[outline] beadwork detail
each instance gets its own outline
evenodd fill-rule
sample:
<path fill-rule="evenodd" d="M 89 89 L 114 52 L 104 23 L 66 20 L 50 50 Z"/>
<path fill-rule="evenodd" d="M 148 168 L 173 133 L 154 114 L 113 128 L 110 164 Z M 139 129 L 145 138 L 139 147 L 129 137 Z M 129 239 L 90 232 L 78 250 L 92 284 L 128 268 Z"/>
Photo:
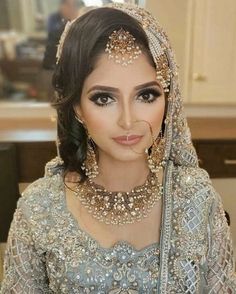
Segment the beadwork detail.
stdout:
<path fill-rule="evenodd" d="M 138 57 L 142 52 L 139 47 L 135 42 L 135 38 L 127 31 L 126 32 L 123 28 L 119 29 L 121 30 L 115 31 L 109 36 L 109 40 L 106 46 L 105 52 L 109 54 L 108 55 L 110 59 L 114 59 L 115 62 L 122 65 L 122 66 L 126 66 L 129 64 L 133 63 L 134 60 L 138 58 Z"/>
<path fill-rule="evenodd" d="M 161 199 L 162 195 L 162 185 L 160 184 L 156 175 L 151 173 L 148 177 L 144 185 L 135 188 L 129 192 L 109 192 L 101 186 L 97 185 L 90 180 L 89 180 L 84 183 L 77 186 L 76 195 L 87 209 L 96 219 L 107 224 L 124 225 L 122 224 L 132 223 L 136 221 L 141 221 L 142 218 L 147 217 L 155 203 Z"/>
<path fill-rule="evenodd" d="M 159 246 L 157 242 L 149 245 L 139 250 L 126 241 L 119 241 L 109 248 L 104 248 L 86 232 L 81 229 L 77 221 L 67 209 L 62 175 L 57 174 L 40 180 L 31 185 L 20 199 L 10 231 L 5 263 L 5 272 L 6 278 L 3 283 L 1 293 L 56 293 L 74 293 L 81 294 L 90 293 L 94 294 L 103 293 L 130 293 L 135 294 L 142 293 L 147 294 L 156 292 L 159 275 Z"/>

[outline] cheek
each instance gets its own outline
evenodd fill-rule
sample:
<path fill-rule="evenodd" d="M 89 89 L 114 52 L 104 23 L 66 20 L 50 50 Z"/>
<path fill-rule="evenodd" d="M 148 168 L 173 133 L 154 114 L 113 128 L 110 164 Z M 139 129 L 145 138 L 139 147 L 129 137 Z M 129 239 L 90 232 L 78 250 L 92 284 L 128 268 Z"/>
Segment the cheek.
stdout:
<path fill-rule="evenodd" d="M 153 132 L 156 136 L 159 134 L 163 120 L 164 116 L 165 108 L 165 103 L 164 98 L 162 102 L 161 100 L 155 107 L 151 107 L 149 111 L 146 111 L 146 112 L 145 116 L 147 121 L 149 122 L 152 127 Z"/>
<path fill-rule="evenodd" d="M 153 126 L 158 126 L 158 128 L 161 124 L 163 120 L 164 114 L 164 106 L 160 108 L 158 108 L 158 109 L 151 117 L 152 122 Z"/>
<path fill-rule="evenodd" d="M 100 133 L 104 133 L 104 131 L 108 129 L 112 118 L 110 117 L 108 113 L 107 112 L 105 116 L 104 113 L 104 112 L 99 109 L 94 109 L 92 105 L 89 109 L 84 109 L 83 115 L 86 126 L 88 130 L 91 135 L 95 135 Z"/>

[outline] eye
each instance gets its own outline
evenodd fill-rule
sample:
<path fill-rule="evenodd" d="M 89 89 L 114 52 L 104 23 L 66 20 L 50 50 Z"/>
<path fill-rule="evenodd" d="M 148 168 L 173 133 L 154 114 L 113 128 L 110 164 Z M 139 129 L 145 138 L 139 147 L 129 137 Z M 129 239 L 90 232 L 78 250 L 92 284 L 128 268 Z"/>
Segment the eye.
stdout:
<path fill-rule="evenodd" d="M 114 102 L 114 97 L 113 99 L 109 93 L 104 93 L 98 92 L 100 93 L 96 93 L 89 98 L 92 101 L 97 105 L 100 106 L 107 106 Z"/>
<path fill-rule="evenodd" d="M 161 92 L 156 89 L 146 89 L 142 91 L 138 94 L 138 96 L 137 100 L 141 102 L 147 103 L 151 103 L 155 101 L 160 95 L 161 97 Z"/>

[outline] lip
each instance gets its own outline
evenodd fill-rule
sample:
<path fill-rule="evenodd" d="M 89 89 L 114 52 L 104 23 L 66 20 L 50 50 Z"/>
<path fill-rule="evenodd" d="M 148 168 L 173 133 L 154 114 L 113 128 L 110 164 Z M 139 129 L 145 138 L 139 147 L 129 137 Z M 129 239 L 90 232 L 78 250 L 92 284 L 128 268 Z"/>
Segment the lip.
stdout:
<path fill-rule="evenodd" d="M 130 145 L 128 146 L 136 144 L 141 140 L 143 136 L 139 135 L 131 135 L 127 136 L 121 136 L 113 138 L 113 140 L 122 145 Z"/>

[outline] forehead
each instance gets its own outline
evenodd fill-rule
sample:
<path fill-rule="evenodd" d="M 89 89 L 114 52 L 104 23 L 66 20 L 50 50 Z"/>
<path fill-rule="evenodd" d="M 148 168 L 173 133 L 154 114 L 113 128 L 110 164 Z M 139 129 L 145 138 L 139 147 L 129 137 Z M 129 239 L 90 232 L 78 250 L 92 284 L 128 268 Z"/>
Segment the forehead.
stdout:
<path fill-rule="evenodd" d="M 150 63 L 147 57 L 142 53 L 133 63 L 126 66 L 123 66 L 114 62 L 114 60 L 108 58 L 108 54 L 104 53 L 98 59 L 95 65 L 94 69 L 91 73 L 86 79 L 84 85 L 85 88 L 89 87 L 95 84 L 111 86 L 115 87 L 119 87 L 134 84 L 135 85 L 156 80 L 156 70 Z"/>

